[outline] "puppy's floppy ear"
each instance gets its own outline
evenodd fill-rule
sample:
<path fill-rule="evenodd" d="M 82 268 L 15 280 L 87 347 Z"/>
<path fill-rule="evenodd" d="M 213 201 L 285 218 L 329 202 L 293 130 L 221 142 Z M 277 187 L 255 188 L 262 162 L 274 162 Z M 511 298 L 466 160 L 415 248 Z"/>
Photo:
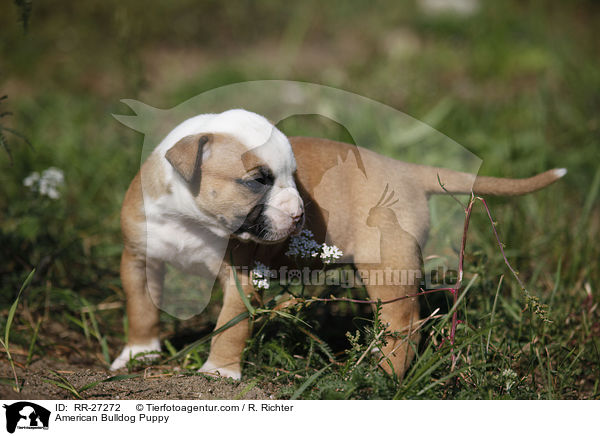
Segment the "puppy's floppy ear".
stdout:
<path fill-rule="evenodd" d="M 212 141 L 212 135 L 207 134 L 201 135 L 192 135 L 184 137 L 167 151 L 165 156 L 168 161 L 183 178 L 186 182 L 191 184 L 199 179 L 203 153 L 203 149 L 208 143 Z"/>

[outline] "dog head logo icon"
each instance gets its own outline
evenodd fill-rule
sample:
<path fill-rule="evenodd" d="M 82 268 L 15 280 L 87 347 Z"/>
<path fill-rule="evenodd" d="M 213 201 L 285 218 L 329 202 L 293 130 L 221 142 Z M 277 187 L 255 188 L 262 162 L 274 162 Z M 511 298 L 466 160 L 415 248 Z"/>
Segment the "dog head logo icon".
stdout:
<path fill-rule="evenodd" d="M 4 405 L 6 416 L 6 428 L 9 433 L 14 433 L 17 428 L 22 429 L 35 429 L 40 428 L 47 429 L 49 425 L 49 420 L 51 412 L 43 407 L 31 402 L 21 401 L 23 402 L 17 402 L 10 405 Z"/>

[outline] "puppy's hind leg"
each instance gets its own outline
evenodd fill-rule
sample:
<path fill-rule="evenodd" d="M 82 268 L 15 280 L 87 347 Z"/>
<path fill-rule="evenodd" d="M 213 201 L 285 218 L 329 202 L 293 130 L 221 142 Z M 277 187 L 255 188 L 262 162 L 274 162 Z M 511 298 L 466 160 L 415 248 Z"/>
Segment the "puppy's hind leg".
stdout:
<path fill-rule="evenodd" d="M 355 256 L 364 263 L 355 265 L 361 270 L 369 270 L 368 279 L 363 273 L 360 277 L 365 277 L 365 284 L 371 300 L 391 301 L 400 297 L 418 294 L 421 283 L 423 266 L 420 244 L 417 239 L 400 225 L 395 212 L 385 203 L 391 201 L 389 196 L 388 199 L 371 209 L 366 223 L 367 227 L 359 227 L 356 237 L 356 241 L 366 241 L 365 235 L 360 233 L 368 227 L 376 227 L 380 232 L 379 249 L 379 260 L 371 264 L 367 263 L 369 259 L 375 260 L 376 248 L 368 244 L 358 244 Z M 418 296 L 387 303 L 381 306 L 381 320 L 388 328 L 390 335 L 385 338 L 387 343 L 381 350 L 383 355 L 380 364 L 388 373 L 394 373 L 401 379 L 414 356 L 414 347 L 418 343 L 419 311 Z"/>
<path fill-rule="evenodd" d="M 365 281 L 365 285 L 371 300 L 389 301 L 404 296 L 417 294 L 421 283 L 422 273 L 422 260 L 421 251 L 417 240 L 401 228 L 393 214 L 388 212 L 376 219 L 381 234 L 380 243 L 380 262 L 371 264 L 365 263 L 356 265 L 359 270 L 369 270 L 369 274 Z M 385 338 L 387 343 L 381 350 L 383 355 L 380 364 L 388 373 L 394 373 L 401 379 L 414 356 L 413 346 L 419 342 L 419 334 L 414 331 L 419 325 L 419 310 L 418 297 L 413 297 L 381 305 L 381 320 L 388 328 L 390 335 Z M 367 260 L 369 252 L 360 252 L 365 247 L 359 246 L 358 257 Z M 373 224 L 376 220 L 372 219 L 369 224 Z"/>
<path fill-rule="evenodd" d="M 123 252 L 121 263 L 121 276 L 123 287 L 127 297 L 128 333 L 128 343 L 112 364 L 110 369 L 115 370 L 125 367 L 131 358 L 140 353 L 150 353 L 160 351 L 159 331 L 159 310 L 153 301 L 158 301 L 161 295 L 165 270 L 163 262 L 153 259 L 145 259 L 141 256 L 137 256 L 126 247 Z M 159 355 L 158 353 L 145 355 L 148 359 Z"/>
<path fill-rule="evenodd" d="M 386 344 L 381 350 L 380 366 L 388 373 L 395 373 L 401 379 L 414 356 L 413 347 L 418 344 L 420 336 L 416 331 L 419 325 L 419 306 L 417 298 L 411 298 L 381 305 L 380 320 L 387 328 L 389 335 L 385 337 Z M 384 264 L 361 264 L 356 267 L 361 270 L 370 272 L 368 280 L 365 285 L 371 300 L 384 302 L 399 297 L 418 293 L 418 286 L 397 284 L 381 283 L 379 278 L 386 278 L 388 271 L 392 271 L 391 275 L 398 274 L 403 274 L 397 265 L 392 266 Z M 413 273 L 413 269 L 407 269 L 408 277 Z M 392 280 L 397 281 L 398 275 Z"/>

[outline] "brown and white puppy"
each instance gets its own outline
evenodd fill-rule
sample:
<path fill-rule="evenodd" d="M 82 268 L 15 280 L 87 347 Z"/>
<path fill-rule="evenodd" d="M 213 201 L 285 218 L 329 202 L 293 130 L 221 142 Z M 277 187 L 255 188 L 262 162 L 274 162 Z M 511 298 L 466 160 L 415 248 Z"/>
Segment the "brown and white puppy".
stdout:
<path fill-rule="evenodd" d="M 124 245 L 120 275 L 126 292 L 129 327 L 129 343 L 111 366 L 112 370 L 124 367 L 130 357 L 141 352 L 159 351 L 159 310 L 152 301 L 160 301 L 166 262 L 189 273 L 217 276 L 224 293 L 223 306 L 217 321 L 217 329 L 246 310 L 230 273 L 230 258 L 236 266 L 251 267 L 257 260 L 276 270 L 291 261 L 285 254 L 288 236 L 300 229 L 305 221 L 317 241 L 334 244 L 345 253 L 340 262 L 351 263 L 359 270 L 380 270 L 413 271 L 421 269 L 420 247 L 424 246 L 429 227 L 428 196 L 445 193 L 439 185 L 438 176 L 448 192 L 500 195 L 521 195 L 544 187 L 566 174 L 566 170 L 551 170 L 527 179 L 507 179 L 475 176 L 446 169 L 404 163 L 352 145 L 318 138 L 287 138 L 263 117 L 243 110 L 233 110 L 218 114 L 199 115 L 180 124 L 161 142 L 143 165 L 126 193 L 121 216 Z M 407 299 L 383 306 L 381 315 L 391 334 L 381 352 L 383 369 L 402 376 L 413 355 L 409 342 L 419 340 L 412 330 L 419 320 L 418 299 Z M 242 321 L 212 337 L 210 356 L 200 371 L 240 379 L 242 352 L 250 333 L 248 322 Z M 361 277 L 371 298 L 385 300 L 418 292 L 419 283 L 369 283 L 368 277 Z M 350 155 L 359 163 L 361 177 L 350 171 L 332 171 L 342 158 Z M 241 276 L 245 294 L 252 294 L 252 281 Z M 380 201 L 388 186 L 394 193 L 393 201 Z M 218 247 L 226 247 L 225 255 Z"/>

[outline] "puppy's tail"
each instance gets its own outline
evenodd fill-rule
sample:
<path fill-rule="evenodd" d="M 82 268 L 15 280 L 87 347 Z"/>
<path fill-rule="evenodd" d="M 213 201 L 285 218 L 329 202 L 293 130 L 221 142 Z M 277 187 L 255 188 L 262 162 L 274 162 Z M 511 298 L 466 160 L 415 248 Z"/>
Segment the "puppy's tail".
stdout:
<path fill-rule="evenodd" d="M 512 196 L 525 194 L 536 191 L 553 183 L 564 176 L 568 172 L 565 168 L 549 170 L 529 178 L 517 179 L 476 176 L 472 174 L 464 173 L 442 168 L 430 168 L 425 177 L 425 187 L 428 194 L 467 194 L 472 192 L 477 195 Z"/>

